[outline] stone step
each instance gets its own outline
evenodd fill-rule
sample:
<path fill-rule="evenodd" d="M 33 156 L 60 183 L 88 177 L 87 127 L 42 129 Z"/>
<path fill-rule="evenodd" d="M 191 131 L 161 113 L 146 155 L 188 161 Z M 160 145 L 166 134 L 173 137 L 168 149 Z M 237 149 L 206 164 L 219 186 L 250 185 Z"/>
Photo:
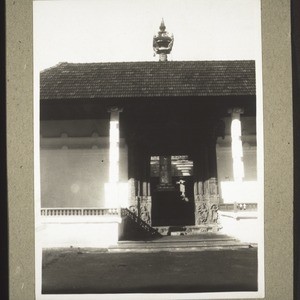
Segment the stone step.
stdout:
<path fill-rule="evenodd" d="M 184 246 L 182 245 L 166 245 L 163 247 L 111 247 L 107 249 L 108 252 L 113 253 L 133 252 L 137 253 L 158 252 L 164 251 L 173 252 L 192 252 L 212 250 L 231 249 L 240 249 L 245 248 L 243 249 L 258 247 L 255 245 L 244 244 L 238 243 L 240 244 L 221 244 L 215 245 L 217 244 L 195 245 Z"/>
<path fill-rule="evenodd" d="M 174 244 L 179 244 L 184 245 L 184 244 L 203 243 L 207 242 L 210 243 L 225 242 L 229 242 L 238 241 L 234 238 L 222 238 L 206 239 L 200 240 L 202 239 L 196 240 L 197 239 L 192 240 L 188 240 L 170 239 L 163 238 L 163 239 L 150 240 L 144 241 L 120 241 L 119 240 L 118 245 L 139 245 L 143 246 L 148 245 L 153 245 Z M 174 238 L 173 235 L 172 238 Z"/>
<path fill-rule="evenodd" d="M 108 252 L 148 252 L 171 251 L 177 251 L 181 252 L 194 251 L 212 250 L 223 249 L 235 249 L 256 247 L 258 245 L 246 243 L 242 243 L 234 238 L 226 237 L 219 237 L 200 239 L 196 240 L 195 238 L 191 239 L 180 239 L 177 237 L 163 237 L 163 238 L 151 241 L 125 241 L 119 242 L 117 246 L 112 246 L 108 248 Z"/>

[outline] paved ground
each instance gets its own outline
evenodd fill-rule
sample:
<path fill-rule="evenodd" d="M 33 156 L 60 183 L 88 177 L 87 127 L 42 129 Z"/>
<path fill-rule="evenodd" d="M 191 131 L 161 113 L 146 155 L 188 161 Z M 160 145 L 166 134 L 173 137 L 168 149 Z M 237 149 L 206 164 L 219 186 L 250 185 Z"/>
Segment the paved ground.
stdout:
<path fill-rule="evenodd" d="M 200 251 L 194 252 L 177 252 L 163 251 L 155 253 L 111 253 L 98 249 L 60 249 L 44 250 L 43 255 L 42 289 L 44 293 L 54 294 L 67 293 L 162 293 L 166 292 L 173 293 L 204 292 L 231 291 L 257 291 L 257 247 L 247 249 L 243 248 Z"/>

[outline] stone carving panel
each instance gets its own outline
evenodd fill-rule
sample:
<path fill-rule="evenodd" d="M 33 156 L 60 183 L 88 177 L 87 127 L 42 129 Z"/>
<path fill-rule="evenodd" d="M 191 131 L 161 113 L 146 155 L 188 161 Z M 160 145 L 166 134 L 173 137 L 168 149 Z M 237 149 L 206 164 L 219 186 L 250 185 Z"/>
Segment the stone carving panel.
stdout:
<path fill-rule="evenodd" d="M 138 204 L 136 194 L 136 184 L 137 184 L 135 179 L 132 178 L 128 180 L 129 191 L 128 195 L 129 199 L 128 198 L 129 207 L 134 206 L 138 207 L 137 206 L 137 202 Z"/>
<path fill-rule="evenodd" d="M 203 201 L 198 205 L 197 214 L 197 221 L 198 225 L 202 224 L 206 224 L 208 220 L 209 212 L 209 210 L 206 203 Z"/>
<path fill-rule="evenodd" d="M 196 225 L 202 225 L 217 224 L 218 222 L 218 206 L 219 205 L 213 204 L 209 201 L 204 200 L 200 200 L 196 198 L 195 201 L 195 215 Z"/>
<path fill-rule="evenodd" d="M 218 220 L 218 206 L 216 204 L 212 204 L 214 205 L 211 205 L 210 210 L 209 219 L 208 221 L 213 224 L 217 224 Z"/>
<path fill-rule="evenodd" d="M 139 209 L 140 213 L 140 217 L 143 221 L 149 225 L 151 225 L 151 197 L 147 196 L 145 196 L 140 198 Z"/>

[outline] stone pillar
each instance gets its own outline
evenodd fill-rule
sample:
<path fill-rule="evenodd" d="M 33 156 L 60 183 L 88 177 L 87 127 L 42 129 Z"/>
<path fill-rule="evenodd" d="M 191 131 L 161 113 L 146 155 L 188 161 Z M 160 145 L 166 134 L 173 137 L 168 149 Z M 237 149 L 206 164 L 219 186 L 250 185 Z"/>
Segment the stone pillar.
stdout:
<path fill-rule="evenodd" d="M 110 115 L 110 119 L 109 140 L 109 182 L 111 183 L 115 183 L 119 181 L 119 156 L 120 158 L 119 149 L 120 136 L 119 129 L 119 113 L 122 112 L 122 109 L 115 107 L 109 109 Z"/>
<path fill-rule="evenodd" d="M 120 161 L 119 163 L 120 153 L 119 144 L 120 140 L 119 125 L 119 114 L 123 110 L 117 107 L 113 107 L 108 110 L 110 114 L 110 118 L 109 141 L 109 178 L 106 193 L 106 207 L 120 207 L 118 191 L 119 175 L 119 167 Z"/>
<path fill-rule="evenodd" d="M 150 157 L 144 147 L 141 147 L 141 162 L 140 160 L 141 175 L 140 180 L 141 178 L 141 195 L 139 203 L 139 215 L 142 220 L 148 224 L 151 225 L 151 206 L 150 185 Z"/>
<path fill-rule="evenodd" d="M 219 199 L 216 174 L 217 172 L 216 157 L 215 140 L 215 136 L 213 135 L 208 137 L 204 142 L 203 140 L 203 145 L 199 151 L 198 158 L 194 160 L 195 170 L 195 178 L 194 191 L 198 193 L 195 196 L 195 225 L 199 226 L 199 230 L 202 232 L 211 231 L 217 231 L 219 227 L 217 222 L 218 218 L 217 209 L 218 211 Z"/>
<path fill-rule="evenodd" d="M 147 183 L 148 197 L 152 196 L 151 195 L 151 190 L 150 179 L 149 177 L 149 182 Z"/>
<path fill-rule="evenodd" d="M 242 143 L 241 136 L 242 135 L 241 130 L 241 126 L 240 115 L 244 112 L 243 109 L 239 108 L 234 108 L 229 111 L 230 114 L 231 112 L 231 118 L 232 116 L 231 127 L 231 145 L 233 164 L 233 173 L 234 181 L 238 183 L 238 182 L 242 182 L 244 175 L 243 153 Z"/>
<path fill-rule="evenodd" d="M 142 184 L 143 197 L 147 197 L 148 196 L 147 193 L 148 193 L 147 182 L 145 181 L 143 181 Z"/>
<path fill-rule="evenodd" d="M 195 221 L 195 225 L 199 225 L 201 224 L 201 220 L 200 215 L 201 209 L 200 211 L 203 201 L 203 187 L 204 165 L 204 160 L 203 156 L 204 154 L 203 149 L 199 147 L 193 156 L 193 160 L 194 168 L 193 172 L 194 176 L 194 209 Z"/>
<path fill-rule="evenodd" d="M 136 155 L 136 148 L 135 141 L 127 137 L 128 151 L 128 186 L 129 190 L 128 197 L 128 205 L 130 210 L 136 213 L 137 213 L 137 190 L 136 169 L 136 163 L 135 159 Z"/>
<path fill-rule="evenodd" d="M 195 179 L 194 182 L 194 197 L 196 197 L 199 193 L 198 187 L 198 183 Z"/>

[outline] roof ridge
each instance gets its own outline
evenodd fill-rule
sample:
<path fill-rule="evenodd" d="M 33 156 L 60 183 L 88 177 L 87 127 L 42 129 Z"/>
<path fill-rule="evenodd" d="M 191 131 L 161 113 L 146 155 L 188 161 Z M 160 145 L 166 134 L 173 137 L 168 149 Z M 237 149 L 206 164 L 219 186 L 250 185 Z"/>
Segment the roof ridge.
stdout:
<path fill-rule="evenodd" d="M 218 60 L 215 59 L 211 60 L 175 60 L 163 62 L 159 61 L 118 61 L 90 62 L 60 62 L 50 68 L 56 67 L 62 65 L 80 65 L 99 64 L 117 64 L 130 63 L 128 64 L 135 63 L 144 63 L 163 64 L 182 63 L 188 63 L 195 62 L 193 63 L 208 62 L 253 62 L 256 60 L 252 59 L 238 59 Z"/>

